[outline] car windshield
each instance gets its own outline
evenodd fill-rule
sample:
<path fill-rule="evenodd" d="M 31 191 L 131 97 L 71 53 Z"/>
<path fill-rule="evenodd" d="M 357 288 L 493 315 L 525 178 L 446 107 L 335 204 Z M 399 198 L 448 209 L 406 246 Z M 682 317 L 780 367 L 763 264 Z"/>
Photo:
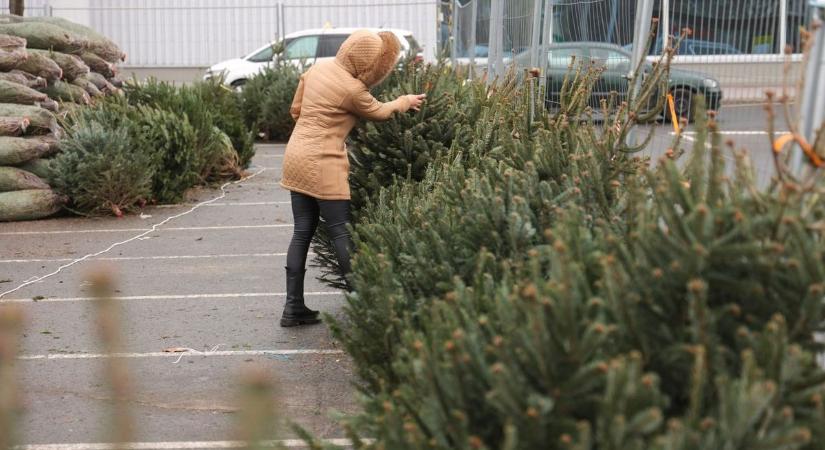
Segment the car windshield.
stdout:
<path fill-rule="evenodd" d="M 253 62 L 268 62 L 272 60 L 274 52 L 273 45 L 270 45 L 247 58 L 248 61 Z"/>
<path fill-rule="evenodd" d="M 305 36 L 296 38 L 291 42 L 287 44 L 286 51 L 286 59 L 311 59 L 315 58 L 319 40 L 319 36 L 315 35 Z"/>

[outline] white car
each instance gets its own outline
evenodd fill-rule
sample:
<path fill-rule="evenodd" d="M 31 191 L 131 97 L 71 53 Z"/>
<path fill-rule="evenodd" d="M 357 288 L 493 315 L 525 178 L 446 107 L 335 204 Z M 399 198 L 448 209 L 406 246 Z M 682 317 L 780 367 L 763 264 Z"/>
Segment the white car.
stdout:
<path fill-rule="evenodd" d="M 310 64 L 334 58 L 341 45 L 348 36 L 357 30 L 365 28 L 326 28 L 322 29 L 311 29 L 288 34 L 282 41 L 285 48 L 283 54 L 289 63 L 297 65 Z M 222 74 L 227 85 L 240 89 L 248 80 L 268 67 L 272 66 L 276 57 L 275 48 L 280 47 L 281 41 L 275 41 L 256 50 L 244 57 L 225 61 L 214 65 L 207 70 L 203 79 L 207 80 Z M 402 47 L 402 57 L 413 52 L 417 58 L 423 58 L 420 47 L 410 31 L 395 29 L 366 28 L 375 32 L 386 31 L 393 32 L 398 38 Z"/>

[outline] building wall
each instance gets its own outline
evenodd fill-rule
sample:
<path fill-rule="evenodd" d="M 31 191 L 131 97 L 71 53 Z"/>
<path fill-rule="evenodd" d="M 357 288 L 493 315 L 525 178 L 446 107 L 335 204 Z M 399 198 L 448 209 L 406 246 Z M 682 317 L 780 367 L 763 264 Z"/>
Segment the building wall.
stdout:
<path fill-rule="evenodd" d="M 280 1 L 250 0 L 28 0 L 26 15 L 50 14 L 89 25 L 118 43 L 127 53 L 126 67 L 161 67 L 166 68 L 205 67 L 226 59 L 236 58 L 271 42 L 284 34 L 309 28 L 336 27 L 391 27 L 410 30 L 422 46 L 428 58 L 435 58 L 437 43 L 437 0 L 286 0 Z M 0 8 L 8 8 L 8 0 L 0 0 Z"/>

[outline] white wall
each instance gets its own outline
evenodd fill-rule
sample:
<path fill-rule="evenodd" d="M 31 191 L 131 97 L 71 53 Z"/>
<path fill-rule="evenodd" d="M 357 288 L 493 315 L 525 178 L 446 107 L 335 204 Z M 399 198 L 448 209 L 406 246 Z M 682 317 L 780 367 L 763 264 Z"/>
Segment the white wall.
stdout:
<path fill-rule="evenodd" d="M 25 15 L 30 16 L 40 16 L 44 15 L 44 7 L 47 3 L 47 0 L 26 0 L 25 7 L 26 5 Z M 9 0 L 0 0 L 0 11 L 4 14 L 9 14 Z"/>
<path fill-rule="evenodd" d="M 51 6 L 52 14 L 89 25 L 111 38 L 122 47 L 128 56 L 125 66 L 138 67 L 205 67 L 222 60 L 241 56 L 272 41 L 282 34 L 282 26 L 287 33 L 307 28 L 336 27 L 392 27 L 410 30 L 423 47 L 428 58 L 435 57 L 438 0 L 171 0 L 27 0 L 28 14 L 41 15 L 45 5 Z M 7 5 L 7 0 L 0 0 L 0 6 Z"/>

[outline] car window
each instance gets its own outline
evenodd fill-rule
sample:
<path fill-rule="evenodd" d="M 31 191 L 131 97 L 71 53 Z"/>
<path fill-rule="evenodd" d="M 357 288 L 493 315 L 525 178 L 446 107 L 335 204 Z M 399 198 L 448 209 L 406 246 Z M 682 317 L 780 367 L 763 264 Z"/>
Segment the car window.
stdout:
<path fill-rule="evenodd" d="M 322 35 L 318 41 L 317 56 L 318 58 L 333 57 L 336 55 L 340 47 L 349 35 L 337 34 L 333 34 L 331 35 Z"/>
<path fill-rule="evenodd" d="M 297 38 L 288 44 L 286 50 L 286 59 L 311 59 L 315 58 L 319 40 L 319 36 L 315 35 L 316 36 L 306 36 Z"/>
<path fill-rule="evenodd" d="M 585 54 L 583 49 L 579 48 L 558 48 L 556 49 L 551 49 L 548 53 L 548 61 L 551 68 L 565 68 L 569 66 L 574 57 L 578 63 L 582 60 Z"/>
<path fill-rule="evenodd" d="M 253 62 L 269 62 L 272 60 L 274 52 L 273 46 L 269 46 L 256 53 L 248 58 L 248 61 Z"/>
<path fill-rule="evenodd" d="M 609 70 L 614 69 L 626 69 L 629 67 L 630 59 L 627 54 L 619 51 L 603 48 L 590 48 L 590 57 L 593 61 Z"/>

